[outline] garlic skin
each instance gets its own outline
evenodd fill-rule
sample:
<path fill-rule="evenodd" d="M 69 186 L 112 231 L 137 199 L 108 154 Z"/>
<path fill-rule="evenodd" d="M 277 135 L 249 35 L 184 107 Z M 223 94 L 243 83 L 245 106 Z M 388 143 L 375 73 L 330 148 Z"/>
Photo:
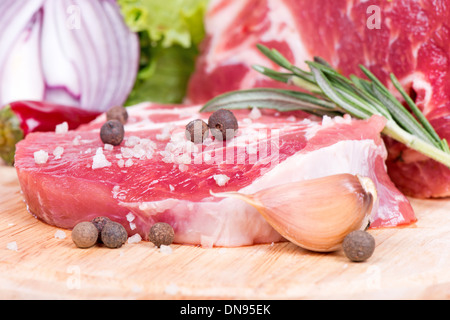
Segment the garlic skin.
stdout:
<path fill-rule="evenodd" d="M 312 251 L 323 252 L 331 252 L 339 249 L 346 235 L 355 230 L 365 229 L 368 225 L 370 214 L 377 197 L 376 187 L 370 178 L 347 174 L 338 174 L 316 179 L 300 181 L 281 185 L 265 189 L 250 195 L 233 192 L 211 194 L 217 197 L 232 197 L 239 198 L 256 208 L 269 224 L 286 239 L 301 247 Z"/>

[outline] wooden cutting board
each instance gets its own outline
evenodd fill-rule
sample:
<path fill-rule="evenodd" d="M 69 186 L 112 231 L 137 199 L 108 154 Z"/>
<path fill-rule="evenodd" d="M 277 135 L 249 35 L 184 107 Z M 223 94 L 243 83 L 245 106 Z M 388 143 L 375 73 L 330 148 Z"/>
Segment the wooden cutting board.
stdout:
<path fill-rule="evenodd" d="M 39 221 L 27 212 L 25 204 L 22 200 L 14 168 L 0 167 L 0 299 L 7 299 L 450 299 L 450 200 L 411 200 L 418 219 L 417 223 L 408 227 L 370 230 L 376 241 L 376 248 L 373 256 L 365 263 L 351 263 L 341 251 L 329 254 L 312 253 L 288 242 L 235 248 L 204 248 L 195 246 L 171 245 L 172 253 L 163 253 L 148 242 L 126 244 L 117 250 L 100 247 L 79 249 L 72 243 L 70 230 L 62 230 Z M 66 234 L 64 240 L 56 237 L 57 232 Z M 18 251 L 12 249 L 15 242 Z"/>

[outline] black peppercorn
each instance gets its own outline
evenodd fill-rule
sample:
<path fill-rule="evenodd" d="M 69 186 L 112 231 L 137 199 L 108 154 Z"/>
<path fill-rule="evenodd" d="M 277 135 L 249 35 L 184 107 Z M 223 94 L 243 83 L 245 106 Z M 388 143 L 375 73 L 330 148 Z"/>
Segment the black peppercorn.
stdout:
<path fill-rule="evenodd" d="M 123 140 L 125 132 L 124 131 L 124 127 L 122 123 L 120 121 L 116 120 L 108 120 L 101 128 L 100 133 L 100 137 L 103 143 L 108 144 L 114 145 L 115 146 L 120 144 Z"/>
<path fill-rule="evenodd" d="M 371 257 L 374 251 L 375 247 L 375 240 L 372 235 L 365 231 L 359 230 L 350 233 L 345 237 L 342 244 L 345 255 L 352 261 L 357 262 L 361 262 L 366 260 Z"/>
<path fill-rule="evenodd" d="M 82 222 L 77 224 L 73 229 L 71 235 L 73 241 L 77 247 L 82 248 L 88 248 L 93 246 L 97 241 L 98 235 L 98 231 L 96 227 L 93 223 L 85 221 L 87 222 Z"/>
<path fill-rule="evenodd" d="M 236 118 L 232 112 L 228 110 L 224 109 L 219 109 L 211 115 L 208 121 L 208 125 L 210 129 L 212 135 L 218 140 L 223 141 L 232 139 L 235 135 L 238 129 L 238 122 Z"/>
<path fill-rule="evenodd" d="M 150 230 L 149 235 L 149 239 L 155 246 L 159 247 L 162 245 L 171 245 L 174 239 L 174 231 L 172 227 L 167 223 L 162 222 L 158 222 L 153 225 Z"/>
<path fill-rule="evenodd" d="M 188 123 L 186 126 L 185 134 L 187 139 L 197 144 L 198 143 L 202 143 L 204 139 L 206 139 L 209 135 L 209 130 L 208 125 L 204 121 L 200 119 L 196 119 Z"/>
<path fill-rule="evenodd" d="M 90 221 L 96 226 L 96 227 L 99 233 L 97 242 L 102 243 L 101 238 L 101 233 L 103 229 L 103 228 L 106 224 L 107 223 L 112 221 L 107 217 L 101 216 L 100 216 L 98 217 L 97 217 Z"/>
<path fill-rule="evenodd" d="M 106 247 L 111 248 L 119 248 L 128 240 L 128 235 L 126 229 L 119 223 L 112 221 L 108 221 L 103 227 L 101 234 L 101 240 Z"/>
<path fill-rule="evenodd" d="M 107 111 L 106 114 L 107 121 L 112 120 L 117 120 L 121 122 L 124 126 L 127 123 L 128 119 L 128 113 L 125 107 L 121 106 L 114 106 Z"/>

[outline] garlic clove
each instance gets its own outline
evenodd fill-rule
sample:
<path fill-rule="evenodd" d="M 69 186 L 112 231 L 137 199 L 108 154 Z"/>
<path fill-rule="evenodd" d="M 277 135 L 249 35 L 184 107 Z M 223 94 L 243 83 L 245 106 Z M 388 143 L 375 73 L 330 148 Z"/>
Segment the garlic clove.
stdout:
<path fill-rule="evenodd" d="M 217 197 L 232 197 L 241 199 L 256 208 L 269 224 L 285 238 L 303 248 L 314 251 L 323 252 L 330 252 L 339 249 L 346 235 L 355 230 L 367 228 L 371 211 L 377 198 L 377 193 L 374 183 L 370 178 L 347 174 L 338 174 L 321 178 L 301 181 L 280 185 L 262 190 L 251 195 L 234 192 L 211 194 Z"/>

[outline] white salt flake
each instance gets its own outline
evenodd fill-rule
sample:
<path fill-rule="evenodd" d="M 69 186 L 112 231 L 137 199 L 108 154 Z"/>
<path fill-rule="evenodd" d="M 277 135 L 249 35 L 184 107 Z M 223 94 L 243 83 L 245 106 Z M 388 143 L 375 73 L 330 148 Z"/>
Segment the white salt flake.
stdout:
<path fill-rule="evenodd" d="M 64 231 L 62 230 L 57 230 L 55 233 L 54 237 L 57 239 L 65 239 L 66 237 L 66 235 Z"/>
<path fill-rule="evenodd" d="M 75 145 L 80 145 L 81 136 L 79 135 L 77 135 L 72 142 L 74 146 Z"/>
<path fill-rule="evenodd" d="M 286 120 L 292 122 L 294 122 L 298 119 L 294 116 L 288 116 L 290 117 L 286 118 Z"/>
<path fill-rule="evenodd" d="M 103 152 L 102 148 L 98 148 L 96 152 L 96 154 L 93 158 L 92 170 L 93 169 L 95 169 L 107 167 L 111 166 L 111 162 L 108 161 L 104 155 Z"/>
<path fill-rule="evenodd" d="M 138 234 L 134 234 L 134 235 L 128 238 L 128 243 L 132 244 L 139 243 L 142 239 L 142 237 Z"/>
<path fill-rule="evenodd" d="M 327 116 L 323 116 L 322 121 L 322 126 L 328 126 L 333 125 L 333 119 L 331 117 Z"/>
<path fill-rule="evenodd" d="M 114 146 L 110 144 L 104 144 L 104 149 L 108 151 L 112 151 L 114 148 Z"/>
<path fill-rule="evenodd" d="M 132 222 L 135 218 L 135 215 L 133 213 L 129 212 L 126 216 L 126 218 L 128 222 Z"/>
<path fill-rule="evenodd" d="M 129 148 L 126 148 L 122 147 L 121 149 L 121 153 L 124 159 L 125 158 L 132 158 L 133 156 L 133 149 Z"/>
<path fill-rule="evenodd" d="M 207 163 L 209 163 L 211 161 L 212 157 L 210 153 L 204 153 L 203 156 L 204 161 Z"/>
<path fill-rule="evenodd" d="M 203 140 L 203 145 L 208 146 L 212 144 L 213 142 L 212 138 L 208 138 L 210 137 L 207 138 Z"/>
<path fill-rule="evenodd" d="M 16 242 L 14 241 L 12 242 L 7 243 L 7 249 L 14 251 L 16 251 L 17 253 L 18 249 L 18 246 Z"/>
<path fill-rule="evenodd" d="M 64 152 L 64 148 L 60 146 L 58 146 L 58 148 L 57 146 L 53 152 L 53 156 L 54 154 L 55 159 L 61 159 L 61 157 Z"/>
<path fill-rule="evenodd" d="M 228 182 L 230 179 L 229 177 L 223 174 L 219 174 L 217 175 L 213 175 L 214 180 L 216 181 L 217 185 L 222 186 L 223 186 L 228 183 Z"/>
<path fill-rule="evenodd" d="M 134 164 L 132 159 L 128 159 L 125 163 L 125 167 L 130 167 Z"/>
<path fill-rule="evenodd" d="M 122 159 L 120 159 L 117 163 L 117 165 L 121 168 L 123 168 L 125 164 L 125 161 Z"/>
<path fill-rule="evenodd" d="M 171 246 L 165 245 L 161 245 L 159 249 L 160 252 L 164 254 L 170 254 L 172 253 L 172 249 Z"/>
<path fill-rule="evenodd" d="M 156 139 L 160 141 L 167 141 L 171 139 L 171 132 L 173 131 L 174 127 L 174 125 L 166 125 L 161 132 L 161 133 L 156 135 Z"/>
<path fill-rule="evenodd" d="M 249 118 L 253 120 L 259 119 L 262 115 L 260 110 L 258 109 L 260 108 L 254 107 L 253 108 L 249 115 Z"/>
<path fill-rule="evenodd" d="M 130 136 L 125 142 L 125 146 L 129 147 L 133 147 L 139 144 L 141 139 L 139 137 L 135 136 Z"/>
<path fill-rule="evenodd" d="M 41 150 L 34 152 L 34 159 L 36 164 L 45 164 L 48 160 L 48 153 L 42 150 Z"/>
<path fill-rule="evenodd" d="M 118 196 L 120 192 L 120 186 L 116 185 L 117 186 L 114 186 L 112 190 L 113 197 L 115 200 Z"/>
<path fill-rule="evenodd" d="M 136 228 L 136 224 L 132 222 L 130 222 L 129 225 L 131 230 L 135 230 Z"/>
<path fill-rule="evenodd" d="M 67 122 L 63 122 L 63 123 L 56 125 L 55 129 L 55 133 L 60 134 L 67 133 L 69 128 L 68 124 Z"/>

